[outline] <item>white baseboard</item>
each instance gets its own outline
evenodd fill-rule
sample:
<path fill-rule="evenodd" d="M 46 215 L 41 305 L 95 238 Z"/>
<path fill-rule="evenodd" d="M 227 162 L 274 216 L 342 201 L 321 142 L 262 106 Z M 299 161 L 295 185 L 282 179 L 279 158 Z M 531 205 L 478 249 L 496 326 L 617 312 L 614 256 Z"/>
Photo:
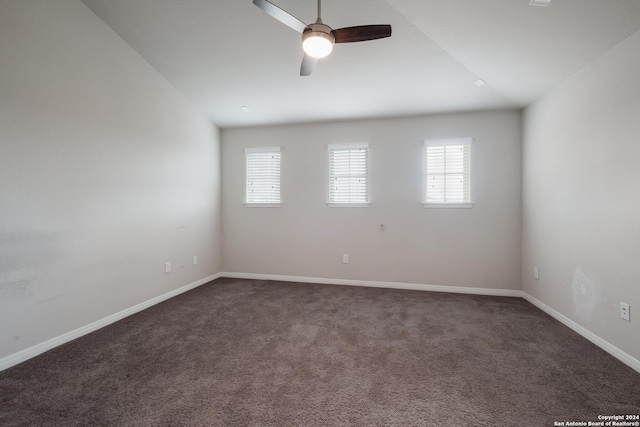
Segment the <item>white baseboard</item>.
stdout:
<path fill-rule="evenodd" d="M 56 347 L 92 332 L 159 303 L 221 277 L 221 273 L 217 273 L 171 291 L 101 319 L 76 329 L 0 359 L 0 371 L 7 369 Z"/>
<path fill-rule="evenodd" d="M 547 305 L 528 294 L 522 291 L 522 297 L 529 302 L 565 325 L 621 361 L 638 372 L 640 372 L 640 360 L 637 359 L 618 348 L 570 319 Z"/>
<path fill-rule="evenodd" d="M 466 287 L 444 286 L 394 282 L 368 281 L 358 280 L 319 278 L 296 276 L 275 275 L 231 272 L 221 272 L 221 277 L 264 280 L 295 282 L 323 284 L 385 288 L 439 292 L 470 294 L 495 296 L 522 297 L 522 291 L 518 290 L 494 289 Z"/>

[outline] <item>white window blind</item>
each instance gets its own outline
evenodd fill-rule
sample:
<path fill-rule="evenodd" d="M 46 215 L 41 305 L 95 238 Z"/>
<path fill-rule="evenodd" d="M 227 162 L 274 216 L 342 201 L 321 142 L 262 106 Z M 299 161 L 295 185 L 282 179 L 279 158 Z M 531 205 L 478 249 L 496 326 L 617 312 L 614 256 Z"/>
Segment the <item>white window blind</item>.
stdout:
<path fill-rule="evenodd" d="M 426 207 L 471 207 L 470 192 L 470 148 L 473 138 L 455 138 L 457 139 L 429 140 L 424 141 L 424 191 L 423 202 Z"/>
<path fill-rule="evenodd" d="M 277 207 L 281 205 L 280 184 L 281 147 L 263 147 L 259 148 L 249 148 L 245 149 L 246 163 L 246 191 L 245 204 L 248 206 L 266 206 Z"/>
<path fill-rule="evenodd" d="M 368 143 L 353 143 L 351 144 L 332 144 L 328 146 L 329 154 L 329 199 L 328 201 L 330 206 L 369 206 L 368 153 Z"/>

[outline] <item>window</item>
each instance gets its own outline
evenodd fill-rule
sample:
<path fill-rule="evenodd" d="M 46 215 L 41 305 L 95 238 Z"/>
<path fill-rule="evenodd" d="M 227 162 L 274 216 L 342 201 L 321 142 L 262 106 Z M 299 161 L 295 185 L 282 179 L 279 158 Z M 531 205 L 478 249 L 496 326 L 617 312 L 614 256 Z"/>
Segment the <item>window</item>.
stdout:
<path fill-rule="evenodd" d="M 252 207 L 281 207 L 280 183 L 281 147 L 264 147 L 262 148 L 249 148 L 245 149 L 246 163 L 246 189 L 245 206 Z"/>
<path fill-rule="evenodd" d="M 368 182 L 368 143 L 353 143 L 351 144 L 332 144 L 328 146 L 329 154 L 329 195 L 328 204 L 332 207 L 369 207 Z"/>
<path fill-rule="evenodd" d="M 470 148 L 473 138 L 455 138 L 457 139 L 424 140 L 424 187 L 423 206 L 427 208 L 437 207 L 452 208 L 468 208 L 472 207 L 470 196 Z"/>

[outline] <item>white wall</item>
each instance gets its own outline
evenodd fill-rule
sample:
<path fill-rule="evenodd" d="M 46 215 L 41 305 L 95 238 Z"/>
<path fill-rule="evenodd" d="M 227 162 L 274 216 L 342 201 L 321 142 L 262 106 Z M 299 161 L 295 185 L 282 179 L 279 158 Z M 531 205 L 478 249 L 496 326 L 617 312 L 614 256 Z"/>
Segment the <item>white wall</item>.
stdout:
<path fill-rule="evenodd" d="M 24 349 L 220 271 L 221 253 L 219 131 L 83 4 L 75 0 L 1 0 L 0 11 L 0 359 Z M 164 274 L 164 261 L 173 261 L 173 273 Z M 199 265 L 191 266 L 192 255 L 199 255 Z"/>
<path fill-rule="evenodd" d="M 519 111 L 500 111 L 395 119 L 233 129 L 222 131 L 223 207 L 223 271 L 230 272 L 282 275 L 497 289 L 521 289 L 521 115 Z M 471 209 L 426 209 L 422 207 L 422 141 L 427 138 L 455 137 L 472 136 L 472 196 L 475 206 Z M 329 208 L 326 204 L 328 181 L 326 144 L 343 142 L 370 142 L 371 208 Z M 247 208 L 243 207 L 245 179 L 244 148 L 260 146 L 282 146 L 282 208 Z M 342 253 L 350 253 L 350 264 L 342 264 Z M 387 228 L 383 233 L 377 229 L 381 223 Z"/>
<path fill-rule="evenodd" d="M 636 33 L 526 109 L 524 116 L 523 181 L 523 289 L 527 293 L 593 333 L 634 357 L 640 359 L 640 240 L 640 80 L 640 33 Z M 631 323 L 619 318 L 619 305 L 621 301 L 631 304 Z M 540 268 L 540 281 L 533 280 L 533 266 Z"/>

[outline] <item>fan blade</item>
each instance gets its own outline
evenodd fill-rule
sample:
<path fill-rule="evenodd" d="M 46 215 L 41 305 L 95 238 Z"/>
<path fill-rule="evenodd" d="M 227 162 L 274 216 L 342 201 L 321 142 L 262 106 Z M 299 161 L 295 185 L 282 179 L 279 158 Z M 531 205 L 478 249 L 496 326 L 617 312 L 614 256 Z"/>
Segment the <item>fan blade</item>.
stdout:
<path fill-rule="evenodd" d="M 268 14 L 279 21 L 302 34 L 307 26 L 306 24 L 305 24 L 297 18 L 282 9 L 266 0 L 253 0 L 253 4 L 254 4 L 260 8 Z"/>
<path fill-rule="evenodd" d="M 333 30 L 332 33 L 335 39 L 335 43 L 344 43 L 357 42 L 389 37 L 391 36 L 391 25 L 366 25 L 362 26 L 347 27 Z"/>
<path fill-rule="evenodd" d="M 305 54 L 302 62 L 300 72 L 300 76 L 309 76 L 312 72 L 314 68 L 318 61 L 318 59 Z"/>

